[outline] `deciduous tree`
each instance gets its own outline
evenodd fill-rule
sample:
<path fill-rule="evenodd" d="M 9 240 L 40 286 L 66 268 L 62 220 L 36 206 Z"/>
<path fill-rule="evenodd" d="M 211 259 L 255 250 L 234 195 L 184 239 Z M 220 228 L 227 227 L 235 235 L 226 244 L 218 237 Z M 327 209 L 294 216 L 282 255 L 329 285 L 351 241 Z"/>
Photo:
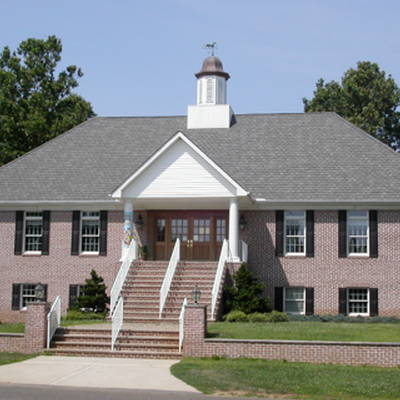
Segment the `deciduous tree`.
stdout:
<path fill-rule="evenodd" d="M 61 40 L 53 36 L 49 36 L 47 40 L 43 40 L 31 38 L 21 42 L 16 51 L 12 52 L 6 46 L 0 54 L 0 165 L 10 161 L 29 151 L 95 115 L 89 102 L 85 101 L 82 97 L 71 91 L 79 85 L 77 79 L 83 75 L 81 70 L 74 65 L 70 65 L 60 72 L 56 73 L 62 50 Z"/>
<path fill-rule="evenodd" d="M 321 78 L 316 84 L 316 89 L 312 100 L 303 99 L 305 112 L 334 111 L 352 123 L 369 133 L 396 150 L 400 148 L 400 114 L 398 110 L 400 103 L 400 90 L 391 75 L 386 76 L 385 71 L 382 71 L 376 63 L 366 62 L 358 62 L 356 69 L 351 68 L 344 73 L 340 83 L 333 81 L 326 83 Z"/>

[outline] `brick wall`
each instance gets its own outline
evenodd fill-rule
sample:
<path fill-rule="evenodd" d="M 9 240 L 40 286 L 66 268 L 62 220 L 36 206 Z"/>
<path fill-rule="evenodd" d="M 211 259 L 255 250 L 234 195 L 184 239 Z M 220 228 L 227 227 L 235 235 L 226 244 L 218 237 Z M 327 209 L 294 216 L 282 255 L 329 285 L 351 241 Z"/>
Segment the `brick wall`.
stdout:
<path fill-rule="evenodd" d="M 24 334 L 8 334 L 0 333 L 0 352 L 24 352 L 24 345 L 25 341 Z"/>
<path fill-rule="evenodd" d="M 351 257 L 353 258 L 338 258 L 338 211 L 315 211 L 315 253 L 313 258 L 291 256 L 275 257 L 275 211 L 243 212 L 247 222 L 246 230 L 240 232 L 242 238 L 249 246 L 249 267 L 266 285 L 266 295 L 270 300 L 270 305 L 274 307 L 274 286 L 286 286 L 314 287 L 314 313 L 319 314 L 338 314 L 338 292 L 340 287 L 355 287 L 378 288 L 379 315 L 400 317 L 400 211 L 378 211 L 378 234 L 379 258 Z"/>
<path fill-rule="evenodd" d="M 314 312 L 318 314 L 338 314 L 338 292 L 340 287 L 363 287 L 378 288 L 379 314 L 389 316 L 394 315 L 400 317 L 400 245 L 400 211 L 378 211 L 378 232 L 379 258 L 338 258 L 338 211 L 315 211 L 315 254 L 314 258 L 296 257 L 275 257 L 275 211 L 243 211 L 247 224 L 245 230 L 240 232 L 241 238 L 249 244 L 249 267 L 266 285 L 266 294 L 270 299 L 270 305 L 274 307 L 274 286 L 298 286 L 314 288 Z M 62 313 L 66 312 L 70 284 L 83 284 L 92 269 L 104 278 L 106 284 L 109 290 L 120 265 L 121 243 L 123 232 L 123 211 L 108 211 L 107 256 L 71 256 L 72 211 L 52 211 L 50 229 L 50 254 L 46 256 L 14 256 L 15 212 L 1 211 L 0 216 L 0 269 L 2 278 L 0 282 L 0 322 L 15 322 L 24 320 L 24 311 L 11 311 L 12 283 L 35 283 L 40 282 L 48 285 L 48 301 L 52 302 L 57 295 L 62 296 Z M 143 230 L 135 233 L 143 244 L 147 244 L 146 231 L 147 212 L 140 212 L 146 224 Z M 135 212 L 134 220 L 138 217 Z"/>
<path fill-rule="evenodd" d="M 89 278 L 91 269 L 95 269 L 98 274 L 102 276 L 109 290 L 120 265 L 121 249 L 121 242 L 123 234 L 123 211 L 108 211 L 107 240 L 107 256 L 71 256 L 72 216 L 72 211 L 51 211 L 49 255 L 45 256 L 24 255 L 18 256 L 14 255 L 15 219 L 15 212 L 0 212 L 0 269 L 2 278 L 0 282 L 0 322 L 23 322 L 25 318 L 25 311 L 15 311 L 11 310 L 12 290 L 12 283 L 34 284 L 40 282 L 48 285 L 48 291 L 47 300 L 52 302 L 58 294 L 62 296 L 62 313 L 65 313 L 68 306 L 69 294 L 69 284 L 85 284 L 85 279 Z"/>
<path fill-rule="evenodd" d="M 364 365 L 386 367 L 400 367 L 400 343 L 373 343 L 298 341 L 262 340 L 203 339 L 206 328 L 205 306 L 191 306 L 185 307 L 184 325 L 183 355 L 193 357 L 206 357 L 217 356 L 235 359 L 240 357 L 273 360 L 286 360 L 290 362 L 299 362 L 331 364 L 340 364 L 358 366 Z"/>

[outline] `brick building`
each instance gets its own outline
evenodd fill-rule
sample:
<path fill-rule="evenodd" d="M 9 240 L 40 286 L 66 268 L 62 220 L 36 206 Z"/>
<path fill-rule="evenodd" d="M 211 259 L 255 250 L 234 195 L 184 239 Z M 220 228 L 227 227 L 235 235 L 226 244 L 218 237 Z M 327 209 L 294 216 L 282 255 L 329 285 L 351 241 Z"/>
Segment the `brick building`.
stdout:
<path fill-rule="evenodd" d="M 333 113 L 235 115 L 226 100 L 228 76 L 218 58 L 212 56 L 205 60 L 197 78 L 197 104 L 188 107 L 188 116 L 115 118 L 98 117 L 80 125 L 14 161 L 0 168 L 0 322 L 23 320 L 26 303 L 33 300 L 33 289 L 38 282 L 46 285 L 48 301 L 61 294 L 64 312 L 93 268 L 102 276 L 110 289 L 133 236 L 146 249 L 147 260 L 168 260 L 177 238 L 181 239 L 181 259 L 202 262 L 217 261 L 223 240 L 229 239 L 229 260 L 239 263 L 244 258 L 242 250 L 248 246 L 248 265 L 266 285 L 266 294 L 274 308 L 288 312 L 312 314 L 393 315 L 400 317 L 400 156 L 388 147 Z"/>

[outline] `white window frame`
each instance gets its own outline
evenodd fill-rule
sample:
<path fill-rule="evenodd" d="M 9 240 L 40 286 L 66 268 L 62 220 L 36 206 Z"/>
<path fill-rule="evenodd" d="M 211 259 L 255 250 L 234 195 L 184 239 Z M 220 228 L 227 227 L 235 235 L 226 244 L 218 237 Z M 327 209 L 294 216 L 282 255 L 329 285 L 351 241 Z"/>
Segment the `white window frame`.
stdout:
<path fill-rule="evenodd" d="M 370 292 L 369 288 L 357 287 L 353 287 L 351 288 L 347 288 L 347 315 L 350 316 L 369 316 L 370 314 Z M 350 304 L 352 303 L 362 303 L 367 304 L 367 309 L 366 313 L 350 312 Z M 350 292 L 355 290 L 361 290 L 366 291 L 367 296 L 367 300 L 362 300 L 358 299 L 352 300 L 350 298 Z"/>
<path fill-rule="evenodd" d="M 306 289 L 307 288 L 299 286 L 301 287 L 284 287 L 283 290 L 283 311 L 288 314 L 297 315 L 305 315 L 306 311 Z M 287 302 L 290 302 L 303 303 L 302 311 L 298 312 L 288 311 L 287 308 Z M 303 292 L 303 297 L 304 298 L 300 299 L 287 298 L 287 293 L 291 290 L 289 289 L 300 290 L 300 288 Z"/>
<path fill-rule="evenodd" d="M 80 254 L 89 254 L 98 255 L 100 251 L 100 229 L 101 231 L 100 222 L 100 211 L 81 211 L 80 226 Z M 83 229 L 84 221 L 98 221 L 98 230 L 97 234 L 84 234 Z M 93 238 L 97 239 L 97 250 L 93 251 L 83 250 L 83 247 L 85 238 Z"/>
<path fill-rule="evenodd" d="M 26 310 L 27 307 L 26 304 L 31 303 L 36 301 L 36 296 L 34 290 L 37 285 L 38 284 L 21 284 L 20 287 L 20 300 L 19 309 L 22 310 Z M 24 294 L 25 289 L 27 292 L 28 290 L 33 292 L 30 294 Z M 28 302 L 27 300 L 25 306 L 24 304 L 24 299 L 30 299 Z"/>
<path fill-rule="evenodd" d="M 40 254 L 42 253 L 42 249 L 43 241 L 42 243 L 43 233 L 43 212 L 24 212 L 24 216 L 23 237 L 23 253 L 26 254 Z M 28 225 L 30 221 L 41 221 L 40 233 L 36 234 L 28 234 L 27 231 L 27 225 Z M 40 238 L 41 241 L 40 246 L 40 250 L 27 250 L 28 238 Z"/>
<path fill-rule="evenodd" d="M 347 232 L 346 231 L 347 243 L 347 254 L 350 256 L 354 256 L 369 257 L 370 248 L 369 243 L 370 234 L 369 217 L 369 211 L 347 211 L 347 224 L 346 228 Z M 350 234 L 350 225 L 351 221 L 362 221 L 364 220 L 366 221 L 367 229 L 367 235 L 357 234 Z M 366 238 L 366 252 L 351 252 L 350 245 L 350 241 L 353 240 L 361 239 Z"/>
<path fill-rule="evenodd" d="M 285 211 L 284 214 L 284 247 L 285 255 L 295 255 L 306 256 L 306 212 L 298 210 L 296 211 Z M 304 230 L 303 235 L 287 235 L 287 227 L 288 221 L 292 220 L 303 221 Z M 303 252 L 291 252 L 287 251 L 288 239 L 292 238 L 303 238 Z"/>

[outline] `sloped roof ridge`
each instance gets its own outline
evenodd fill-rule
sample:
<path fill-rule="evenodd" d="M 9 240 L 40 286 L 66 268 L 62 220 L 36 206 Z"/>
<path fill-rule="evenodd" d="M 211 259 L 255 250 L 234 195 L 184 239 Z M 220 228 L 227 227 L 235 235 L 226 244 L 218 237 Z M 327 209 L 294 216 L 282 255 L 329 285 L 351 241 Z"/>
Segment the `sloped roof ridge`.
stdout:
<path fill-rule="evenodd" d="M 95 119 L 100 118 L 102 117 L 99 117 L 95 116 L 95 117 L 89 119 L 62 133 L 58 135 L 54 138 L 48 140 L 42 144 L 27 152 L 13 160 L 1 166 L 0 165 L 0 170 L 2 169 L 6 169 L 5 167 L 12 165 L 17 161 L 22 159 L 29 155 L 30 155 L 36 152 L 46 146 L 50 144 L 50 142 L 53 143 L 60 138 L 72 133 L 72 132 Z"/>

